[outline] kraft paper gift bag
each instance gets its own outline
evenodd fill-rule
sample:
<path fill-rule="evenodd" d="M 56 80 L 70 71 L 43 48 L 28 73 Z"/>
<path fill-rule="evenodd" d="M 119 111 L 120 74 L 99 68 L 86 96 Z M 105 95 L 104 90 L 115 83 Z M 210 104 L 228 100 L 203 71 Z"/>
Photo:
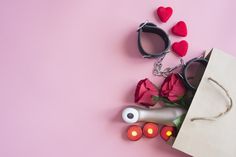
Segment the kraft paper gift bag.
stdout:
<path fill-rule="evenodd" d="M 236 157 L 236 96 L 236 58 L 220 50 L 216 49 L 213 49 L 209 52 L 208 57 L 209 61 L 202 78 L 186 116 L 178 134 L 173 144 L 173 148 L 177 149 L 195 157 Z"/>

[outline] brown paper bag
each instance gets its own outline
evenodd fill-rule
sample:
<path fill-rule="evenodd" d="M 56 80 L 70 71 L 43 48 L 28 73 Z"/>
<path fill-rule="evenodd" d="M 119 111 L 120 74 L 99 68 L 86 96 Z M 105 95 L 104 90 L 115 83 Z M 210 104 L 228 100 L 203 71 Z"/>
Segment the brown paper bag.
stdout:
<path fill-rule="evenodd" d="M 181 128 L 174 142 L 173 147 L 195 157 L 236 157 L 236 106 L 233 105 L 236 103 L 236 59 L 232 56 L 217 49 L 212 49 L 209 54 L 209 61 L 204 74 L 195 95 Z M 225 92 L 217 85 L 208 79 L 209 77 L 215 80 L 223 86 L 227 90 L 229 95 L 232 99 L 232 107 L 230 111 L 222 116 L 212 121 L 208 120 L 200 120 L 190 121 L 196 117 L 211 117 L 219 114 L 225 111 L 228 104 L 229 108 L 230 101 L 227 96 Z"/>

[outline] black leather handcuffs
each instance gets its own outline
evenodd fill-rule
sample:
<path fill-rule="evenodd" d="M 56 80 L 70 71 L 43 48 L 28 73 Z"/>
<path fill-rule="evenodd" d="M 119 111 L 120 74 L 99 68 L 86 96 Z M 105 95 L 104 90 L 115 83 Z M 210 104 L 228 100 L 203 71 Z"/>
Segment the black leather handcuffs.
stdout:
<path fill-rule="evenodd" d="M 155 24 L 145 21 L 147 22 L 143 22 L 145 23 L 140 24 L 138 31 L 137 29 L 138 35 L 138 48 L 140 52 L 141 55 L 145 58 L 149 58 L 149 59 L 162 57 L 163 56 L 169 52 L 170 42 L 169 38 L 166 32 L 160 28 L 158 28 Z M 152 53 L 146 52 L 143 48 L 141 41 L 142 35 L 144 33 L 152 33 L 156 34 L 162 38 L 163 40 L 165 45 L 165 49 L 161 52 Z"/>
<path fill-rule="evenodd" d="M 195 62 L 202 64 L 205 68 L 206 66 L 207 68 L 208 60 L 204 58 L 195 58 L 191 60 L 186 63 L 183 68 L 182 72 L 183 73 L 179 75 L 182 77 L 183 81 L 187 88 L 193 91 L 196 91 L 197 87 L 192 86 L 189 82 L 187 76 L 187 71 L 190 65 Z"/>
<path fill-rule="evenodd" d="M 148 59 L 157 58 L 163 57 L 161 59 L 162 61 L 164 57 L 169 51 L 170 43 L 171 45 L 169 38 L 167 34 L 163 29 L 159 28 L 154 24 L 150 22 L 146 21 L 143 23 L 141 23 L 137 31 L 138 33 L 138 47 L 140 54 L 145 58 L 150 58 Z M 141 41 L 142 35 L 142 33 L 153 33 L 159 36 L 163 39 L 165 46 L 164 50 L 161 52 L 152 53 L 146 52 L 143 48 Z M 191 64 L 195 62 L 201 63 L 202 65 L 206 67 L 208 62 L 208 60 L 202 57 L 195 58 L 189 61 L 185 64 L 184 64 L 182 68 L 182 72 L 180 73 L 179 74 L 182 79 L 184 83 L 187 88 L 193 91 L 196 91 L 197 88 L 191 85 L 186 75 L 188 69 Z M 180 66 L 176 66 L 175 68 L 171 68 L 172 70 Z M 169 72 L 168 70 L 167 72 Z"/>

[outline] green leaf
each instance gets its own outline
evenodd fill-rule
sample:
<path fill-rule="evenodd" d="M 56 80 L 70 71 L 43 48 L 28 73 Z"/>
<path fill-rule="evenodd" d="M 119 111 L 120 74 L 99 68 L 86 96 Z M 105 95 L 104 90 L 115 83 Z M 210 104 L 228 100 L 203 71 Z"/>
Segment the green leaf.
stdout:
<path fill-rule="evenodd" d="M 175 126 L 177 129 L 178 130 L 179 130 L 185 118 L 186 114 L 182 115 L 176 118 L 173 122 Z"/>
<path fill-rule="evenodd" d="M 172 102 L 170 101 L 166 98 L 158 96 L 154 96 L 152 97 L 154 102 L 156 102 L 160 101 L 164 103 L 164 106 L 171 107 L 181 107 L 181 105 L 177 103 Z"/>
<path fill-rule="evenodd" d="M 160 101 L 160 97 L 158 96 L 152 96 L 152 100 L 155 102 L 156 102 Z"/>
<path fill-rule="evenodd" d="M 164 106 L 169 107 L 181 107 L 181 105 L 176 103 L 164 103 Z"/>
<path fill-rule="evenodd" d="M 179 101 L 179 103 L 183 106 L 185 106 L 186 105 L 184 99 L 184 97 L 182 97 Z"/>
<path fill-rule="evenodd" d="M 158 102 L 159 101 L 170 103 L 173 103 L 171 102 L 167 99 L 163 97 L 157 96 L 153 96 L 153 99 Z"/>

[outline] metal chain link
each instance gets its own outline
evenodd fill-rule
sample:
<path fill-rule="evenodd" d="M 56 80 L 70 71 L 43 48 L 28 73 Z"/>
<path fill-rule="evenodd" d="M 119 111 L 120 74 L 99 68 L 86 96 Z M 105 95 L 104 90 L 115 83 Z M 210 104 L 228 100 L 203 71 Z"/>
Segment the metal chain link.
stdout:
<path fill-rule="evenodd" d="M 165 55 L 161 56 L 163 57 L 158 58 L 156 62 L 154 64 L 153 71 L 153 75 L 156 76 L 161 76 L 166 78 L 167 76 L 175 70 L 179 68 L 184 66 L 185 64 L 183 59 L 181 57 L 180 62 L 180 64 L 176 66 L 172 67 L 168 67 L 163 70 L 162 71 L 162 66 L 163 66 L 162 62 L 165 57 Z"/>

